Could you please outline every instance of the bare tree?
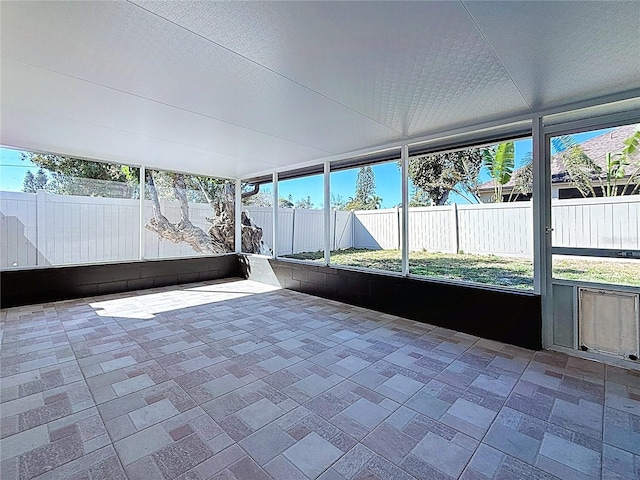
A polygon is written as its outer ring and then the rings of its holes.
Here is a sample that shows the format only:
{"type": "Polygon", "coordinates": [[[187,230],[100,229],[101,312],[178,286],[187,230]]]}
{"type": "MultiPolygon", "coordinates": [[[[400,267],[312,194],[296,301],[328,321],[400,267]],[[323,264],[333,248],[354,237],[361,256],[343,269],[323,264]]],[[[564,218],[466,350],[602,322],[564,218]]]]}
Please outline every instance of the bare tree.
{"type": "MultiPolygon", "coordinates": [[[[233,182],[199,176],[147,170],[145,176],[145,184],[153,208],[153,217],[145,224],[146,228],[157,233],[160,238],[176,243],[188,243],[196,252],[217,254],[235,251],[235,190],[233,182]],[[191,222],[189,202],[206,202],[211,207],[213,215],[205,219],[211,224],[206,230],[191,222]],[[180,210],[180,219],[173,224],[163,213],[160,197],[178,201],[180,210]]],[[[54,179],[46,184],[46,188],[58,194],[114,197],[133,198],[139,193],[140,169],[123,165],[118,165],[47,154],[24,152],[21,158],[41,167],[36,176],[32,175],[25,180],[25,186],[30,188],[38,182],[47,182],[46,170],[54,179]]],[[[241,225],[243,251],[249,253],[270,253],[262,241],[262,229],[254,224],[247,214],[243,212],[241,225]]],[[[242,192],[242,199],[259,194],[259,185],[254,185],[252,189],[242,192]]]]}
{"type": "MultiPolygon", "coordinates": [[[[153,208],[153,216],[145,226],[149,230],[156,232],[160,237],[175,243],[187,243],[196,251],[202,253],[226,253],[235,251],[235,199],[233,183],[228,181],[206,181],[201,177],[187,176],[175,173],[170,174],[173,197],[180,203],[180,218],[178,222],[172,223],[163,215],[158,193],[155,184],[153,173],[150,169],[146,174],[145,180],[153,208]],[[213,211],[214,215],[205,219],[212,225],[206,231],[191,223],[187,181],[195,185],[213,211]]],[[[262,229],[254,224],[246,212],[242,212],[241,221],[242,251],[246,253],[269,253],[267,248],[262,241],[262,229]]],[[[242,194],[247,197],[258,193],[259,187],[242,194]]]]}

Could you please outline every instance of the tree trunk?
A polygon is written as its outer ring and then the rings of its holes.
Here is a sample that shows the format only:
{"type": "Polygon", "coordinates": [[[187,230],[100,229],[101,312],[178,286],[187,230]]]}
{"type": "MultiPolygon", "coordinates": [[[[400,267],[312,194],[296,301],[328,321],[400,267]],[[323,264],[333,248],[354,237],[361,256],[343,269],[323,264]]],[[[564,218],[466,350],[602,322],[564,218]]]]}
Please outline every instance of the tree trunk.
{"type": "MultiPolygon", "coordinates": [[[[146,228],[157,233],[160,237],[175,243],[188,243],[196,252],[213,254],[230,253],[235,251],[235,213],[234,186],[228,183],[223,185],[212,197],[200,184],[201,189],[214,213],[214,217],[205,219],[211,224],[207,232],[191,223],[190,216],[186,182],[183,174],[172,174],[172,181],[173,193],[180,206],[181,217],[178,223],[171,223],[162,213],[158,195],[151,171],[146,171],[146,178],[147,189],[150,195],[153,208],[153,218],[147,223],[146,228]]],[[[262,241],[262,229],[254,224],[244,211],[242,213],[242,251],[246,253],[271,253],[262,241]]],[[[254,189],[255,194],[258,190],[254,189]]]]}
{"type": "Polygon", "coordinates": [[[157,233],[162,238],[170,241],[174,243],[188,243],[196,252],[203,253],[225,253],[224,245],[208,235],[200,228],[192,224],[189,218],[189,207],[186,194],[186,186],[183,175],[179,174],[174,174],[172,179],[174,195],[180,204],[181,216],[179,223],[172,223],[162,214],[159,200],[152,173],[149,170],[146,175],[147,188],[150,194],[152,203],[154,216],[146,226],[146,228],[157,233]]]}
{"type": "Polygon", "coordinates": [[[271,255],[271,252],[262,240],[263,233],[263,229],[254,224],[252,220],[244,210],[241,214],[242,232],[242,253],[258,253],[260,254],[271,255]]]}
{"type": "MultiPolygon", "coordinates": [[[[206,218],[212,225],[209,229],[209,235],[226,243],[231,252],[235,250],[235,235],[234,222],[235,214],[234,187],[230,184],[226,184],[219,195],[210,203],[216,214],[214,219],[206,218]]],[[[241,212],[241,252],[246,253],[271,254],[271,253],[262,240],[263,230],[255,224],[245,211],[241,212]]],[[[251,192],[244,192],[253,195],[258,193],[260,187],[255,187],[251,192]]],[[[243,198],[250,196],[243,194],[243,198]]]]}
{"type": "Polygon", "coordinates": [[[215,216],[212,218],[207,217],[206,219],[211,225],[208,230],[208,234],[224,245],[228,252],[235,252],[235,215],[234,186],[228,183],[223,185],[219,192],[213,198],[208,201],[213,210],[215,216]]]}
{"type": "Polygon", "coordinates": [[[446,190],[440,198],[437,203],[437,206],[441,206],[446,205],[446,203],[449,197],[450,191],[448,190],[446,190]]]}

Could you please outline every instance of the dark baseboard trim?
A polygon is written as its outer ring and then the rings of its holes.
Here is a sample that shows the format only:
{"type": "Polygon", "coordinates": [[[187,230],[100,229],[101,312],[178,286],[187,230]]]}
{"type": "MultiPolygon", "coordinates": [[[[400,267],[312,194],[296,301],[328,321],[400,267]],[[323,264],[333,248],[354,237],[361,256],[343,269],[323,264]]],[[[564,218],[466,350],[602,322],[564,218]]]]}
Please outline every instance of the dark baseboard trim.
{"type": "Polygon", "coordinates": [[[240,269],[246,278],[277,286],[408,318],[485,338],[536,350],[541,349],[541,296],[536,294],[462,285],[373,273],[273,259],[266,257],[240,255],[240,269]]]}
{"type": "Polygon", "coordinates": [[[222,256],[140,261],[91,265],[49,267],[19,270],[8,270],[0,272],[0,306],[4,308],[76,298],[137,290],[230,277],[239,275],[238,255],[232,254],[222,256]]]}

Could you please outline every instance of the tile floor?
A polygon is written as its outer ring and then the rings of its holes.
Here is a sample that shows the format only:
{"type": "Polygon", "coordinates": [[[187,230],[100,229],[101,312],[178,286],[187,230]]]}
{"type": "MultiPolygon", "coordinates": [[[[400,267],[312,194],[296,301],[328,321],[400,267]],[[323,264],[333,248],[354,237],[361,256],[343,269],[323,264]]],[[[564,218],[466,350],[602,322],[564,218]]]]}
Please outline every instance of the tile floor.
{"type": "Polygon", "coordinates": [[[227,280],[1,310],[1,479],[265,479],[407,479],[640,478],[640,373],[548,352],[534,352],[384,314],[247,281],[227,280]]]}

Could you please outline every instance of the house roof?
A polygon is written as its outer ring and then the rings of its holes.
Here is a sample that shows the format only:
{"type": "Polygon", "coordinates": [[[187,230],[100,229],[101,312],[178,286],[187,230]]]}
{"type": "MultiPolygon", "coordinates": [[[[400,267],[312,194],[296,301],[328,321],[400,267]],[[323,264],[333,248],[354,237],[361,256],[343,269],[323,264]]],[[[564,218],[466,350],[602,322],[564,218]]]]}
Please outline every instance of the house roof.
{"type": "MultiPolygon", "coordinates": [[[[620,152],[624,146],[623,141],[629,137],[639,125],[632,124],[616,128],[586,141],[581,143],[580,146],[585,154],[606,171],[606,153],[620,152]]],[[[551,156],[551,166],[552,184],[569,182],[570,178],[562,160],[562,153],[560,152],[551,156]]],[[[494,189],[495,183],[494,179],[484,183],[479,186],[479,192],[485,192],[494,189]]],[[[503,187],[511,187],[514,185],[515,171],[510,179],[503,187]]],[[[522,167],[515,172],[520,171],[522,167]]]]}

